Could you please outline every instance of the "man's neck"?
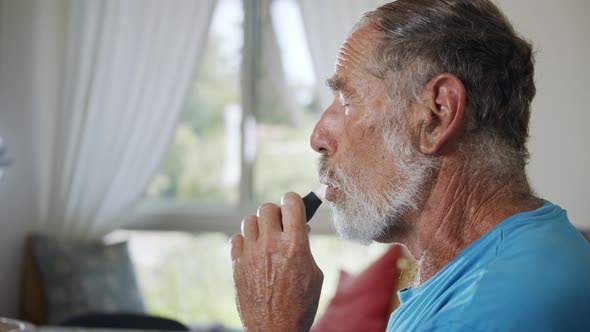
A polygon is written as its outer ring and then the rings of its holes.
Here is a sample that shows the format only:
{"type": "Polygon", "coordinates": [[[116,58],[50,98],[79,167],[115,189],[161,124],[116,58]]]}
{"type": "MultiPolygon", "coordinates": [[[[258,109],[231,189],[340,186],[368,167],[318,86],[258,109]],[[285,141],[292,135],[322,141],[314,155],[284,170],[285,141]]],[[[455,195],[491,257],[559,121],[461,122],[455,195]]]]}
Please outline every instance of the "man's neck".
{"type": "Polygon", "coordinates": [[[508,217],[517,213],[536,209],[542,205],[542,201],[531,194],[524,170],[507,178],[500,179],[490,172],[480,171],[470,171],[461,160],[452,160],[446,159],[442,164],[437,178],[425,202],[422,210],[413,216],[413,226],[399,242],[403,242],[418,261],[417,285],[421,284],[433,276],[456,257],[462,250],[488,232],[496,225],[508,217]]]}

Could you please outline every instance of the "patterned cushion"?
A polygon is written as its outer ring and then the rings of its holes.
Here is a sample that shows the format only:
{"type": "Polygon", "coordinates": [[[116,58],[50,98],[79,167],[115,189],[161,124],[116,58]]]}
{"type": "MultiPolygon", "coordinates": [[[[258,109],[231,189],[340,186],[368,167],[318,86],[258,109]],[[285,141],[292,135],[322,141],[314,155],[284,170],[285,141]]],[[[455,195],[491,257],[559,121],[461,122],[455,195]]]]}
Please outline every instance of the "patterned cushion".
{"type": "Polygon", "coordinates": [[[39,266],[49,309],[49,324],[57,324],[75,315],[90,312],[110,312],[145,313],[145,309],[128,251],[126,243],[107,245],[99,243],[79,243],[56,239],[46,236],[35,234],[31,239],[34,254],[39,266]]]}

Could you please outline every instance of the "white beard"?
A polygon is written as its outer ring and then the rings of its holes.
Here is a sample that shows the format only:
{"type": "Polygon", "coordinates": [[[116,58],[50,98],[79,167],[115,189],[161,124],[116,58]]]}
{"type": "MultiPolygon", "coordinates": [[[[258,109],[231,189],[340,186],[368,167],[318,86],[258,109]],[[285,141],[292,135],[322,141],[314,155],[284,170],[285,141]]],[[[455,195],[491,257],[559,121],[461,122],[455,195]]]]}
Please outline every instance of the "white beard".
{"type": "Polygon", "coordinates": [[[383,237],[388,229],[394,227],[403,227],[407,225],[405,218],[408,212],[419,208],[423,202],[427,185],[430,180],[432,171],[438,167],[438,162],[435,158],[423,155],[418,151],[406,140],[400,140],[401,135],[389,135],[384,140],[390,144],[385,143],[392,155],[392,165],[398,177],[382,187],[387,189],[378,191],[374,188],[370,188],[367,184],[372,176],[370,168],[359,176],[350,176],[343,168],[330,164],[327,157],[323,157],[319,160],[318,171],[320,181],[331,185],[339,190],[341,194],[338,201],[330,202],[333,221],[336,231],[340,238],[364,244],[370,244],[373,240],[383,237]],[[396,142],[391,141],[395,138],[396,142]]]}

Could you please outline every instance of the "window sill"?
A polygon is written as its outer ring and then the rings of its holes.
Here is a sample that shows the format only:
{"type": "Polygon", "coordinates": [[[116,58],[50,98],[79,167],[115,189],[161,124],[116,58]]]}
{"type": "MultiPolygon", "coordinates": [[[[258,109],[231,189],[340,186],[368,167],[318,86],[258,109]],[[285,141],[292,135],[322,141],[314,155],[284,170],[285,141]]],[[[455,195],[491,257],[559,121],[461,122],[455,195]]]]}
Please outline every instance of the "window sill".
{"type": "MultiPolygon", "coordinates": [[[[129,226],[124,228],[131,230],[149,230],[172,231],[201,232],[219,232],[231,235],[239,232],[242,219],[246,216],[256,213],[257,206],[247,207],[240,207],[221,204],[207,204],[190,201],[178,201],[167,199],[145,199],[139,203],[131,216],[129,226]]],[[[310,224],[313,233],[330,235],[334,234],[328,206],[322,206],[316,213],[310,224]]]]}

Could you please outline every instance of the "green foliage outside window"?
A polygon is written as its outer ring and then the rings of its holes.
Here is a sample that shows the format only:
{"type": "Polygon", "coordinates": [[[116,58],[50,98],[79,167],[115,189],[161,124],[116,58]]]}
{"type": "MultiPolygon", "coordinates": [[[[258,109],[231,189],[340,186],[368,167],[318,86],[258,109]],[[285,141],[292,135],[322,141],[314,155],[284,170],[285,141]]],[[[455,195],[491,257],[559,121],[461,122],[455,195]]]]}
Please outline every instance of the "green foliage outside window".
{"type": "MultiPolygon", "coordinates": [[[[230,248],[227,235],[215,233],[192,234],[177,232],[133,232],[131,236],[131,252],[144,298],[150,313],[179,320],[185,323],[198,322],[219,322],[228,327],[240,328],[240,322],[234,300],[233,285],[230,256],[230,248]]],[[[363,246],[343,241],[332,236],[312,236],[310,243],[315,260],[324,273],[324,281],[317,317],[322,315],[336,289],[340,268],[352,273],[359,273],[382,254],[389,246],[375,243],[369,246],[363,246]]]]}

